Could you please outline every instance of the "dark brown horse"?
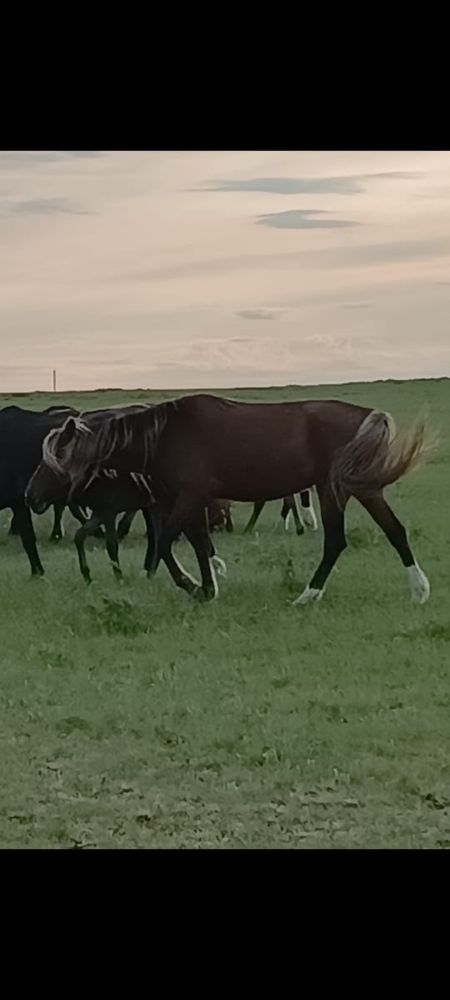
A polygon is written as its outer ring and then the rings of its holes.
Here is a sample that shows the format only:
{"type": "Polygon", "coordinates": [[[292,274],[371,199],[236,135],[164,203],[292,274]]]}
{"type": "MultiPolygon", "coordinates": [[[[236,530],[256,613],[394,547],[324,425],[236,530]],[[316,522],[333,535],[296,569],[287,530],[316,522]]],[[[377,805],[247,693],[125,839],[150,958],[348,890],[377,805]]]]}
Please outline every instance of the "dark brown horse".
{"type": "MultiPolygon", "coordinates": [[[[208,536],[205,508],[212,499],[222,497],[243,502],[281,498],[317,486],[324,531],[323,558],[296,604],[321,599],[329,573],[346,545],[344,519],[346,503],[352,495],[361,503],[393,544],[406,569],[413,598],[423,603],[429,596],[429,582],[412,555],[405,530],[383,497],[383,488],[402,477],[425,451],[425,426],[417,425],[409,435],[392,436],[392,421],[386,413],[344,402],[329,400],[275,403],[244,403],[204,394],[187,396],[155,406],[143,412],[114,417],[96,428],[88,427],[84,418],[68,418],[62,429],[51,431],[43,445],[43,461],[70,475],[75,482],[90,467],[98,465],[124,472],[140,472],[150,476],[154,493],[163,496],[170,512],[161,536],[159,551],[163,554],[188,521],[193,526],[199,563],[204,562],[202,577],[205,599],[215,595],[207,548],[208,536]]],[[[27,495],[36,497],[38,472],[30,482],[27,495]]]]}

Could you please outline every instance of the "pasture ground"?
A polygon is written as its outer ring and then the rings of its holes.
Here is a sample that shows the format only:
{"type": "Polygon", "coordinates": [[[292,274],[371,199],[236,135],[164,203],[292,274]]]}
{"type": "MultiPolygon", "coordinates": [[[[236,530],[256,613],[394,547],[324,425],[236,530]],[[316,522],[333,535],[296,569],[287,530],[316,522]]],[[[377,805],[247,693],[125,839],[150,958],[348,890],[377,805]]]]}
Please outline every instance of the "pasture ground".
{"type": "MultiPolygon", "coordinates": [[[[321,554],[322,530],[299,538],[274,527],[281,504],[267,504],[254,537],[241,536],[250,506],[235,507],[235,535],[216,534],[217,548],[228,564],[228,580],[219,580],[220,600],[203,607],[175,589],[163,566],[152,584],[139,575],[144,557],[143,523],[140,516],[120,551],[126,582],[117,586],[101,541],[88,542],[94,584],[88,589],[79,575],[72,539],[76,522],[65,512],[66,538],[56,547],[48,542],[52,515],[34,519],[46,578],[32,582],[20,541],[6,536],[10,512],[0,512],[0,740],[0,846],[27,848],[241,847],[266,848],[444,848],[450,846],[450,605],[449,601],[450,381],[434,381],[219,392],[247,399],[335,397],[388,409],[401,426],[427,406],[431,422],[442,432],[440,446],[428,464],[388,490],[388,498],[409,531],[416,556],[431,580],[432,597],[426,606],[412,606],[401,561],[365,512],[352,500],[347,515],[348,543],[319,606],[293,608],[290,602],[306,584],[321,554]]],[[[171,393],[112,392],[0,397],[0,406],[10,403],[37,408],[62,400],[87,408],[135,400],[168,398],[171,393]]],[[[198,575],[190,549],[180,541],[179,558],[198,575]]]]}

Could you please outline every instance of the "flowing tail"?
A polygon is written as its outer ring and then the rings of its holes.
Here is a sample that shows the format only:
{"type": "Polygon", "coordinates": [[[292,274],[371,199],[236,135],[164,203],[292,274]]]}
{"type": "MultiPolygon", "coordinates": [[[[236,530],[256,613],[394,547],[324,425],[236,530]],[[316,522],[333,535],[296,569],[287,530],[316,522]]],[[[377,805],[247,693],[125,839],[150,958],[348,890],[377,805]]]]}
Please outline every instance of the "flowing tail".
{"type": "Polygon", "coordinates": [[[397,434],[393,420],[388,413],[373,410],[363,421],[354,437],[337,453],[332,462],[329,475],[329,483],[333,494],[339,507],[343,509],[347,500],[351,495],[364,499],[380,492],[384,487],[395,482],[417,465],[427,452],[435,446],[437,440],[429,436],[425,420],[420,420],[407,433],[397,434]]]}

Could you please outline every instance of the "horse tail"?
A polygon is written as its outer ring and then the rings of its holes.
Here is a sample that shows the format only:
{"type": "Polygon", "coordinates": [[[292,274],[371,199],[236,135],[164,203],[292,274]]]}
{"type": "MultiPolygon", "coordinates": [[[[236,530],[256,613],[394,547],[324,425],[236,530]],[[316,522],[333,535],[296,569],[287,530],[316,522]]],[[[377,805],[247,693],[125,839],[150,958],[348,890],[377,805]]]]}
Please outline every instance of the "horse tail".
{"type": "Polygon", "coordinates": [[[436,444],[436,439],[430,437],[425,419],[420,419],[406,432],[398,434],[393,419],[388,413],[373,410],[364,419],[354,437],[341,449],[337,452],[332,462],[329,475],[329,485],[338,505],[342,510],[351,495],[364,499],[380,492],[384,487],[397,481],[420,462],[424,456],[436,444]]]}

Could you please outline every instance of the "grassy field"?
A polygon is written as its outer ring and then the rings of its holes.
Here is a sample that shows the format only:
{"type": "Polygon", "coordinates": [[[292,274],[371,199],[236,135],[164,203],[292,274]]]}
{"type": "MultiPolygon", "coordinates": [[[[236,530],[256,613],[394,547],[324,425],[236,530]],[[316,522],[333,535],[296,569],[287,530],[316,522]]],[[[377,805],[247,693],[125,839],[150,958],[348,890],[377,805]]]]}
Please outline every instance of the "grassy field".
{"type": "MultiPolygon", "coordinates": [[[[28,562],[17,539],[7,537],[9,511],[0,512],[1,692],[0,846],[30,848],[236,847],[273,848],[444,848],[450,846],[450,633],[448,513],[450,489],[450,381],[445,380],[228,392],[230,396],[255,399],[333,397],[388,409],[402,425],[426,407],[442,438],[430,463],[387,491],[389,500],[409,531],[413,550],[431,581],[431,599],[425,606],[412,606],[401,561],[366,513],[352,500],[347,517],[349,543],[319,605],[293,608],[290,603],[305,585],[320,557],[322,530],[298,538],[275,527],[280,504],[267,504],[254,537],[241,536],[250,506],[235,506],[235,535],[215,535],[217,549],[228,565],[228,580],[219,580],[220,600],[202,607],[175,588],[163,566],[152,583],[139,576],[144,556],[143,522],[139,518],[121,550],[125,584],[117,585],[101,542],[88,542],[94,584],[88,589],[79,575],[72,540],[76,522],[65,512],[66,537],[56,548],[49,543],[51,515],[35,519],[45,579],[30,581],[28,562]]],[[[168,398],[172,393],[111,392],[71,393],[55,397],[85,408],[136,400],[168,398]]],[[[0,403],[40,408],[56,401],[54,396],[0,396],[0,403]]],[[[176,549],[183,563],[198,575],[190,549],[181,541],[176,549]]]]}

